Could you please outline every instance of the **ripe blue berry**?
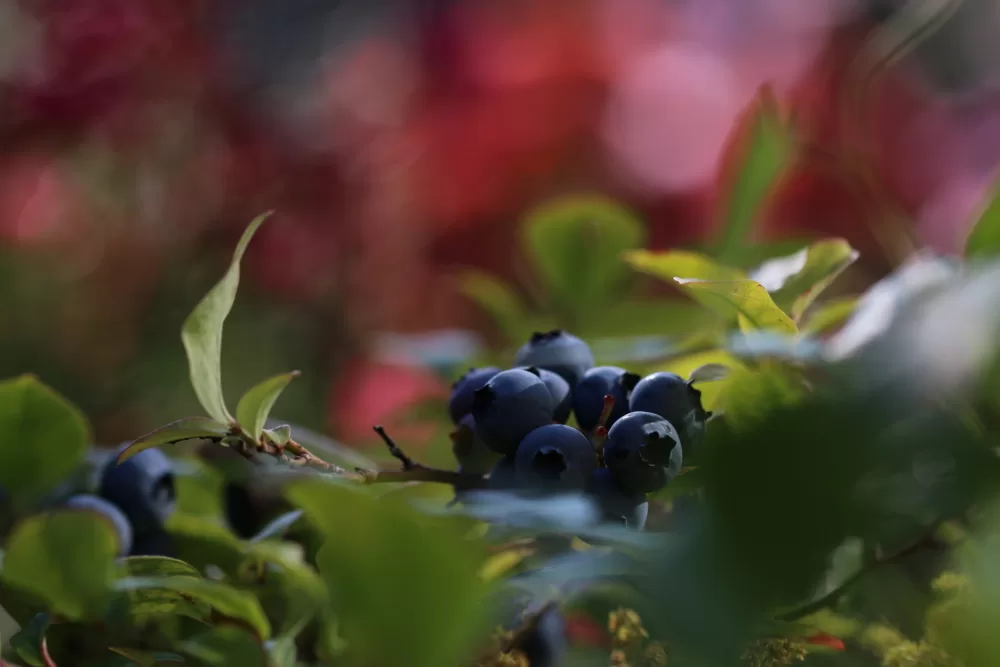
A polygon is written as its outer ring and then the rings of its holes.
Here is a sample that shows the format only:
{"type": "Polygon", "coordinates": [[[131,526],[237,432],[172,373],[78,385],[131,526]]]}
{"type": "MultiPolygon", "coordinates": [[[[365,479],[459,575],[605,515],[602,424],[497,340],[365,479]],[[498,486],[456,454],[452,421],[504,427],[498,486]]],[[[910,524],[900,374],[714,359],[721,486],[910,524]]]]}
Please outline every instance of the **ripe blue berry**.
{"type": "Polygon", "coordinates": [[[631,412],[623,417],[609,430],[603,450],[605,464],[610,471],[616,486],[628,493],[652,493],[662,488],[680,472],[682,461],[682,450],[680,438],[672,425],[659,415],[647,412],[631,412]]]}
{"type": "Polygon", "coordinates": [[[622,490],[616,483],[611,472],[608,468],[598,468],[592,474],[588,484],[588,491],[597,502],[606,521],[617,523],[623,523],[630,528],[642,529],[645,525],[648,515],[649,504],[644,493],[628,492],[622,490]]]}
{"type": "Polygon", "coordinates": [[[475,430],[475,419],[471,414],[467,414],[460,420],[451,434],[452,451],[462,473],[484,475],[488,473],[498,460],[499,455],[487,447],[475,430]]]}
{"type": "Polygon", "coordinates": [[[489,489],[495,491],[510,491],[517,488],[514,459],[504,457],[500,459],[495,465],[489,474],[488,483],[489,489]]]}
{"type": "Polygon", "coordinates": [[[166,530],[161,528],[136,540],[135,544],[130,555],[139,556],[162,556],[176,558],[178,553],[172,537],[166,530]]]}
{"type": "Polygon", "coordinates": [[[594,366],[593,354],[586,342],[567,332],[560,330],[553,330],[545,333],[534,333],[528,342],[519,349],[515,358],[515,366],[534,366],[552,371],[563,377],[571,387],[574,387],[585,372],[594,366]]]}
{"type": "Polygon", "coordinates": [[[149,534],[158,532],[176,508],[176,494],[174,480],[174,467],[171,459],[157,449],[147,449],[118,465],[115,456],[106,465],[99,485],[99,495],[119,507],[130,520],[137,543],[149,534]]]}
{"type": "Polygon", "coordinates": [[[668,421],[677,430],[686,455],[692,455],[704,438],[706,420],[711,414],[705,411],[701,403],[701,393],[680,376],[666,372],[658,372],[645,377],[633,389],[629,403],[629,410],[635,412],[649,412],[660,416],[668,421]]]}
{"type": "Polygon", "coordinates": [[[577,429],[561,424],[552,424],[535,429],[527,435],[519,446],[515,459],[516,483],[523,488],[551,492],[566,492],[579,491],[585,488],[590,475],[597,465],[596,454],[589,440],[577,429]]]}
{"type": "Polygon", "coordinates": [[[127,556],[133,549],[133,532],[132,527],[127,517],[118,507],[104,499],[92,494],[79,494],[71,497],[65,502],[65,506],[69,508],[94,512],[110,522],[117,536],[120,556],[127,556]]]}
{"type": "Polygon", "coordinates": [[[614,406],[605,427],[609,428],[629,411],[629,400],[632,391],[642,377],[615,366],[602,366],[590,369],[583,376],[573,391],[573,409],[580,428],[585,431],[593,431],[598,425],[604,406],[604,396],[611,395],[615,400],[614,406]]]}
{"type": "Polygon", "coordinates": [[[452,384],[448,408],[449,414],[453,423],[458,424],[464,416],[471,412],[474,399],[474,392],[485,384],[494,376],[502,370],[495,367],[471,368],[452,384]]]}
{"type": "Polygon", "coordinates": [[[473,414],[476,432],[489,449],[506,456],[513,456],[524,437],[534,429],[553,422],[554,403],[550,392],[538,375],[523,369],[510,369],[497,374],[482,387],[474,391],[473,414]]]}
{"type": "Polygon", "coordinates": [[[562,376],[549,370],[532,366],[522,368],[538,375],[552,396],[554,405],[553,421],[564,424],[568,420],[571,413],[573,396],[571,387],[562,376]]]}

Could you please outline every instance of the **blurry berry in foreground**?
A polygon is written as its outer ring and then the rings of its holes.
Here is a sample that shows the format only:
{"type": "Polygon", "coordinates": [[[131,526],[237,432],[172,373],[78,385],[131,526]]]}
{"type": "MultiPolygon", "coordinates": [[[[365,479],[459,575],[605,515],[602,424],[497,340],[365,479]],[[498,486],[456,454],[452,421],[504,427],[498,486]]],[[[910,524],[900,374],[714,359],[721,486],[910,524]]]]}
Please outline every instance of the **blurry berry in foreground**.
{"type": "Polygon", "coordinates": [[[120,556],[126,556],[133,550],[133,534],[132,527],[127,517],[118,507],[104,499],[92,494],[80,494],[70,497],[65,503],[66,507],[76,510],[83,510],[93,512],[110,522],[114,529],[117,537],[120,556]]]}

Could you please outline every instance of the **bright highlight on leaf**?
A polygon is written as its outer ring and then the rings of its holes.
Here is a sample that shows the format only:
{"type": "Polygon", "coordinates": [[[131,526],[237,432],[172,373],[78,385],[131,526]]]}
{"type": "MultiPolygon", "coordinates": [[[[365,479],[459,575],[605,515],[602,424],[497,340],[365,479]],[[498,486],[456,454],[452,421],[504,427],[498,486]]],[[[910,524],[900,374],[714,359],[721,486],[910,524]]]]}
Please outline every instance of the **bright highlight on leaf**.
{"type": "Polygon", "coordinates": [[[223,325],[234,303],[240,279],[240,263],[250,241],[259,227],[272,214],[268,212],[259,216],[252,221],[238,243],[231,263],[225,275],[205,296],[184,322],[181,336],[188,358],[191,382],[199,401],[210,417],[220,422],[231,423],[233,419],[225,404],[221,373],[221,360],[223,325]]]}
{"type": "Polygon", "coordinates": [[[675,279],[684,291],[699,302],[726,317],[738,316],[750,326],[756,329],[772,330],[792,334],[798,331],[794,322],[776,305],[767,291],[760,283],[750,280],[720,282],[699,280],[675,279]]]}
{"type": "Polygon", "coordinates": [[[237,407],[237,421],[246,432],[251,435],[254,441],[259,441],[264,429],[265,424],[276,401],[286,386],[296,377],[300,375],[299,371],[291,371],[291,372],[275,376],[265,380],[248,390],[240,400],[237,407]]]}
{"type": "Polygon", "coordinates": [[[119,464],[147,449],[194,439],[219,439],[229,434],[229,429],[226,425],[212,419],[201,417],[191,417],[182,419],[159,428],[137,439],[122,451],[118,456],[117,460],[119,464]]]}
{"type": "Polygon", "coordinates": [[[849,266],[858,258],[859,254],[844,239],[827,239],[815,243],[791,255],[766,261],[750,274],[751,279],[761,283],[771,294],[776,304],[798,321],[805,311],[826,288],[849,266]]]}
{"type": "Polygon", "coordinates": [[[638,250],[624,253],[623,258],[633,269],[669,281],[678,278],[723,281],[745,280],[747,277],[743,271],[720,264],[706,255],[694,252],[675,250],[664,252],[656,252],[645,250],[638,250]]]}

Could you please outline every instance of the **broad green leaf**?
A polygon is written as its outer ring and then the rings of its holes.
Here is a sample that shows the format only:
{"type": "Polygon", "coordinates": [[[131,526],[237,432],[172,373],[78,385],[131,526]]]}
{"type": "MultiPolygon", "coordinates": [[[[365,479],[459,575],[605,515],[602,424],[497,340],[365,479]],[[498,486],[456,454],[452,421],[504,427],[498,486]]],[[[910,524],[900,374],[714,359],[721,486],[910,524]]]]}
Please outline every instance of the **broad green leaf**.
{"type": "Polygon", "coordinates": [[[168,520],[166,526],[179,557],[201,570],[212,564],[228,573],[235,572],[245,557],[244,543],[225,525],[220,517],[212,517],[175,513],[168,520]]]}
{"type": "Polygon", "coordinates": [[[268,657],[262,642],[242,628],[229,625],[220,625],[205,633],[200,634],[183,642],[179,648],[182,652],[195,658],[204,664],[222,667],[268,667],[268,657]]]}
{"type": "Polygon", "coordinates": [[[737,154],[742,160],[734,181],[723,194],[722,222],[723,232],[720,241],[720,257],[728,258],[739,254],[742,247],[746,245],[763,203],[792,161],[795,153],[795,140],[790,129],[779,116],[776,102],[771,94],[765,93],[756,97],[747,119],[748,127],[739,129],[746,131],[746,136],[738,137],[746,142],[737,148],[737,154]]]}
{"type": "Polygon", "coordinates": [[[696,280],[676,279],[682,290],[701,303],[726,317],[740,316],[745,323],[756,329],[772,330],[792,334],[797,334],[797,328],[794,322],[775,304],[767,290],[759,283],[751,280],[729,281],[724,282],[696,280]]]}
{"type": "Polygon", "coordinates": [[[632,213],[613,201],[600,196],[572,196],[554,200],[531,211],[523,221],[521,228],[523,247],[541,277],[554,306],[567,308],[578,314],[601,309],[615,297],[629,278],[629,271],[619,258],[623,252],[642,247],[646,233],[642,224],[632,213]]]}
{"type": "Polygon", "coordinates": [[[187,576],[201,578],[199,571],[191,565],[179,559],[163,556],[132,556],[125,559],[124,563],[128,576],[139,577],[187,576]]]}
{"type": "Polygon", "coordinates": [[[29,374],[0,382],[0,431],[5,442],[0,449],[0,486],[20,503],[26,504],[37,500],[64,480],[83,463],[91,438],[88,425],[82,413],[53,390],[29,374]]]}
{"type": "Polygon", "coordinates": [[[494,581],[506,575],[523,563],[525,559],[536,553],[536,549],[530,548],[520,548],[518,549],[509,549],[496,554],[490,557],[483,565],[480,570],[481,577],[487,581],[494,581]]]}
{"type": "Polygon", "coordinates": [[[512,288],[494,276],[478,270],[467,270],[458,275],[457,279],[460,291],[491,316],[496,324],[511,342],[521,342],[531,331],[532,324],[529,320],[529,315],[521,300],[512,288]]]}
{"type": "Polygon", "coordinates": [[[793,405],[804,393],[805,389],[799,376],[792,370],[773,362],[768,362],[759,369],[754,370],[744,367],[733,372],[719,399],[719,406],[724,410],[726,423],[738,429],[746,428],[765,417],[769,411],[780,407],[793,405]]]}
{"type": "Polygon", "coordinates": [[[220,422],[231,423],[233,418],[226,406],[223,391],[221,372],[221,360],[223,325],[234,303],[240,279],[240,263],[250,241],[261,224],[270,216],[270,211],[257,217],[249,225],[236,247],[232,261],[225,275],[205,296],[184,322],[181,335],[188,359],[191,383],[199,401],[210,417],[220,422]]]}
{"type": "Polygon", "coordinates": [[[41,653],[41,643],[51,623],[51,616],[47,613],[38,613],[30,621],[16,633],[10,637],[10,646],[17,654],[20,660],[32,667],[45,667],[45,663],[41,653]]]}
{"type": "Polygon", "coordinates": [[[291,439],[291,429],[290,425],[284,424],[271,429],[263,429],[264,436],[272,443],[279,446],[287,445],[291,439]]]}
{"type": "Polygon", "coordinates": [[[121,591],[139,591],[160,589],[175,592],[211,606],[222,615],[245,622],[262,638],[267,638],[270,634],[270,624],[256,597],[250,592],[237,589],[225,583],[187,576],[161,576],[157,577],[128,577],[115,582],[115,589],[121,591]]]}
{"type": "Polygon", "coordinates": [[[92,512],[56,511],[29,517],[19,524],[7,540],[1,578],[12,587],[37,595],[47,602],[50,610],[68,619],[99,618],[107,608],[111,583],[116,575],[117,537],[110,523],[92,512]]]}
{"type": "Polygon", "coordinates": [[[291,372],[275,376],[263,381],[246,392],[240,400],[237,407],[237,420],[243,429],[253,437],[254,441],[259,441],[269,414],[279,396],[292,379],[300,375],[299,371],[291,371],[291,372]]]}
{"type": "Polygon", "coordinates": [[[858,299],[855,295],[828,301],[814,308],[804,322],[802,332],[807,335],[817,335],[828,332],[839,327],[853,315],[858,305],[858,299]]]}
{"type": "Polygon", "coordinates": [[[973,227],[967,239],[965,247],[965,259],[990,259],[1000,256],[1000,190],[994,188],[990,199],[981,215],[973,227]]]}
{"type": "Polygon", "coordinates": [[[459,664],[470,653],[484,628],[486,584],[478,573],[484,559],[477,546],[463,538],[455,523],[419,512],[408,503],[388,497],[376,498],[365,488],[312,478],[294,482],[285,493],[327,537],[317,557],[320,574],[329,586],[331,602],[341,623],[340,632],[362,664],[426,667],[459,664]]]}
{"type": "Polygon", "coordinates": [[[750,278],[762,284],[771,294],[776,304],[788,312],[797,321],[813,302],[860,254],[842,239],[827,239],[813,244],[791,255],[770,260],[762,264],[750,274],[750,278]]]}
{"type": "Polygon", "coordinates": [[[285,637],[299,633],[312,619],[329,612],[329,601],[326,586],[318,573],[309,565],[304,562],[304,552],[300,546],[276,540],[271,540],[249,544],[249,563],[258,568],[266,567],[266,577],[263,582],[258,582],[254,590],[266,609],[281,609],[280,624],[275,627],[275,635],[285,637]],[[292,545],[300,548],[291,550],[292,545]]]}
{"type": "Polygon", "coordinates": [[[623,254],[625,261],[635,270],[669,281],[677,279],[692,279],[722,281],[744,280],[748,276],[741,270],[720,264],[708,256],[695,252],[675,250],[663,252],[637,250],[623,254]]]}
{"type": "Polygon", "coordinates": [[[161,427],[141,437],[133,442],[118,455],[119,464],[144,450],[161,446],[194,439],[219,439],[224,437],[230,432],[228,426],[213,419],[202,417],[189,417],[171,423],[161,427]]]}
{"type": "Polygon", "coordinates": [[[200,458],[186,457],[176,460],[175,473],[175,489],[177,504],[176,513],[204,517],[220,521],[225,513],[225,501],[224,497],[225,477],[221,471],[200,458]]]}

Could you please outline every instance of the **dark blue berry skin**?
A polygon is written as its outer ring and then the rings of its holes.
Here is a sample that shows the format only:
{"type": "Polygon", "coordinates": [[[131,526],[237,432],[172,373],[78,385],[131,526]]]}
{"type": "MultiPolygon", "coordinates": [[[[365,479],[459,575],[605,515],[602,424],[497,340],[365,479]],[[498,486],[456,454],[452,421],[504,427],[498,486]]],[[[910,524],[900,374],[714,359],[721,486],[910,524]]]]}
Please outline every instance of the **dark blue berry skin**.
{"type": "Polygon", "coordinates": [[[553,422],[554,404],[550,391],[537,374],[521,369],[510,369],[497,374],[484,386],[475,391],[472,413],[476,426],[476,433],[490,450],[506,456],[513,456],[524,437],[533,430],[553,422]]]}
{"type": "Polygon", "coordinates": [[[589,481],[587,490],[597,502],[606,521],[625,525],[640,530],[644,527],[648,516],[649,505],[644,493],[631,493],[623,491],[616,483],[610,470],[606,468],[599,468],[592,473],[589,481]]]}
{"type": "Polygon", "coordinates": [[[629,493],[652,493],[661,489],[680,472],[683,457],[680,439],[674,427],[659,415],[647,412],[631,412],[623,417],[609,430],[603,449],[603,458],[617,487],[629,493]]]}
{"type": "Polygon", "coordinates": [[[516,354],[515,366],[534,366],[552,371],[564,378],[571,388],[575,387],[585,372],[594,366],[594,360],[590,347],[581,339],[561,330],[533,334],[530,340],[521,347],[516,354]]]}
{"type": "Polygon", "coordinates": [[[517,484],[521,488],[546,492],[571,492],[584,490],[591,474],[597,465],[596,454],[588,438],[575,428],[560,424],[551,424],[536,429],[527,435],[518,449],[515,458],[515,468],[517,484]]]}
{"type": "Polygon", "coordinates": [[[645,377],[633,389],[629,403],[629,410],[635,412],[649,412],[659,415],[671,423],[678,432],[686,455],[690,456],[698,447],[704,438],[706,421],[710,413],[706,412],[701,403],[701,393],[680,376],[666,372],[658,372],[645,377]]]}
{"type": "Polygon", "coordinates": [[[474,399],[474,392],[488,382],[492,377],[501,372],[501,368],[493,367],[471,368],[452,384],[448,407],[449,414],[453,423],[458,424],[463,417],[471,413],[474,399]]]}
{"type": "Polygon", "coordinates": [[[491,471],[488,480],[488,489],[495,491],[511,491],[516,489],[517,485],[514,460],[510,458],[501,458],[495,465],[491,471]]]}
{"type": "Polygon", "coordinates": [[[452,451],[459,465],[459,471],[468,474],[485,475],[490,471],[500,457],[500,455],[488,448],[475,431],[475,418],[470,414],[466,414],[458,423],[455,430],[451,433],[452,451]]]}
{"type": "Polygon", "coordinates": [[[72,509],[90,511],[98,514],[111,523],[117,535],[120,555],[127,556],[133,550],[133,532],[132,527],[127,517],[118,507],[104,499],[92,494],[80,494],[72,496],[65,501],[65,506],[72,509]]]}
{"type": "Polygon", "coordinates": [[[564,425],[569,419],[572,409],[573,394],[570,386],[563,377],[547,369],[530,366],[522,368],[538,375],[552,396],[554,405],[553,421],[564,425]]]}
{"type": "Polygon", "coordinates": [[[176,558],[178,554],[176,547],[170,534],[165,529],[160,529],[152,533],[149,533],[138,539],[136,541],[130,555],[137,556],[162,556],[176,558]]]}
{"type": "Polygon", "coordinates": [[[563,662],[567,648],[566,630],[564,617],[558,609],[552,609],[545,612],[539,620],[536,628],[525,636],[514,648],[519,649],[528,658],[530,667],[556,667],[563,662]]]}
{"type": "Polygon", "coordinates": [[[609,428],[629,411],[629,401],[631,393],[641,377],[622,368],[611,366],[602,366],[589,369],[577,384],[573,392],[573,410],[580,428],[590,433],[597,427],[604,405],[604,395],[611,395],[616,401],[605,427],[609,428]]]}
{"type": "Polygon", "coordinates": [[[143,451],[118,465],[115,456],[109,461],[104,470],[99,487],[99,495],[118,506],[130,520],[137,544],[146,536],[158,532],[176,508],[176,495],[174,481],[174,468],[172,460],[156,448],[143,451]]]}

